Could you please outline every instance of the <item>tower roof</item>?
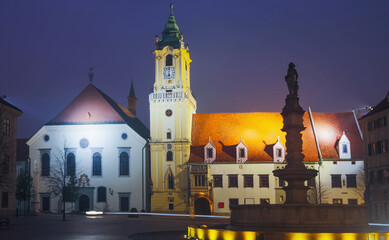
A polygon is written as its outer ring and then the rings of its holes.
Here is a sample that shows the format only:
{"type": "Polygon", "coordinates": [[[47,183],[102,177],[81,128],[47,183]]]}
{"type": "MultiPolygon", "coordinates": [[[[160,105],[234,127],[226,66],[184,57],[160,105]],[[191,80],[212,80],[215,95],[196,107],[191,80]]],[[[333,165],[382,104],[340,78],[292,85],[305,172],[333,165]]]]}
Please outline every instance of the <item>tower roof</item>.
{"type": "Polygon", "coordinates": [[[133,97],[136,98],[135,93],[134,87],[133,86],[133,82],[131,82],[130,92],[129,93],[129,97],[133,97]]]}
{"type": "Polygon", "coordinates": [[[161,50],[166,46],[170,46],[177,49],[177,48],[181,48],[181,41],[182,35],[179,30],[179,28],[176,22],[175,18],[173,14],[173,4],[170,4],[171,12],[170,10],[170,15],[168,21],[165,25],[165,29],[162,32],[162,40],[158,41],[156,44],[156,48],[157,50],[161,50]]]}
{"type": "Polygon", "coordinates": [[[45,125],[55,125],[100,124],[127,124],[136,132],[145,139],[149,139],[149,129],[133,114],[127,109],[115,101],[100,90],[96,88],[93,84],[88,84],[88,86],[68,105],[55,117],[45,125]]]}

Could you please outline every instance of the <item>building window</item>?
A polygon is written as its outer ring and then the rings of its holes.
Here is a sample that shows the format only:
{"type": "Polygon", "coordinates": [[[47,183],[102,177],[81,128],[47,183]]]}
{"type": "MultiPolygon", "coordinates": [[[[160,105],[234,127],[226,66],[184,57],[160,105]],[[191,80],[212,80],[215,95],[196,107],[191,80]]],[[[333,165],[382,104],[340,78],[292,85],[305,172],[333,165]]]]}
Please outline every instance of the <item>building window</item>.
{"type": "Polygon", "coordinates": [[[213,149],[211,148],[207,148],[207,158],[213,158],[213,149]]]}
{"type": "Polygon", "coordinates": [[[1,162],[3,162],[2,166],[0,165],[2,168],[2,174],[4,175],[8,175],[10,170],[9,167],[9,162],[10,156],[8,154],[4,154],[3,157],[3,161],[1,162]]]}
{"type": "Polygon", "coordinates": [[[382,142],[380,141],[379,140],[376,144],[376,154],[381,154],[382,152],[382,142]]]}
{"type": "Polygon", "coordinates": [[[106,187],[100,186],[102,187],[98,187],[97,190],[97,202],[106,202],[106,187]]]}
{"type": "Polygon", "coordinates": [[[343,153],[347,153],[348,152],[347,149],[347,145],[345,144],[342,145],[343,153]]]}
{"type": "Polygon", "coordinates": [[[173,161],[173,155],[172,151],[167,151],[166,156],[166,160],[169,161],[173,161]]]}
{"type": "Polygon", "coordinates": [[[279,179],[278,184],[279,187],[285,187],[285,180],[280,178],[277,179],[279,179]]]}
{"type": "Polygon", "coordinates": [[[253,188],[253,175],[246,175],[242,176],[244,177],[244,187],[247,188],[253,188]]]}
{"type": "Polygon", "coordinates": [[[2,208],[8,208],[8,192],[2,192],[2,205],[1,203],[2,208]]]}
{"type": "Polygon", "coordinates": [[[388,139],[386,139],[382,141],[382,152],[384,153],[388,153],[388,139]]]}
{"type": "Polygon", "coordinates": [[[203,187],[207,186],[206,183],[207,183],[206,176],[204,175],[195,175],[195,186],[198,187],[203,187]]]}
{"type": "Polygon", "coordinates": [[[223,184],[222,175],[213,175],[214,185],[214,187],[218,187],[222,188],[223,186],[223,184]]]}
{"type": "Polygon", "coordinates": [[[348,204],[351,205],[357,205],[358,204],[358,200],[356,199],[348,199],[348,204]]]}
{"type": "Polygon", "coordinates": [[[357,187],[356,180],[356,174],[347,174],[346,176],[347,184],[347,188],[355,188],[357,187]]]}
{"type": "Polygon", "coordinates": [[[368,144],[368,155],[370,156],[374,155],[374,144],[368,144]]]}
{"type": "Polygon", "coordinates": [[[281,156],[282,158],[282,149],[278,148],[277,150],[276,148],[276,156],[280,158],[281,156]]]}
{"type": "Polygon", "coordinates": [[[239,205],[239,199],[237,198],[230,198],[229,201],[229,207],[235,206],[239,205]]]}
{"type": "Polygon", "coordinates": [[[241,158],[245,158],[245,149],[244,148],[240,148],[239,151],[239,157],[241,158]]]}
{"type": "Polygon", "coordinates": [[[342,199],[333,199],[333,204],[343,204],[343,203],[342,199]]]}
{"type": "Polygon", "coordinates": [[[127,152],[122,152],[120,155],[120,176],[128,176],[129,174],[129,156],[127,152]]]}
{"type": "Polygon", "coordinates": [[[102,174],[102,165],[101,154],[97,152],[95,154],[94,152],[93,159],[93,165],[92,170],[93,168],[92,175],[95,176],[101,176],[102,174]]]}
{"type": "Polygon", "coordinates": [[[172,189],[176,188],[174,186],[174,177],[172,173],[173,172],[169,172],[168,177],[168,189],[172,189]]]}
{"type": "Polygon", "coordinates": [[[168,207],[170,211],[171,210],[174,210],[174,204],[173,203],[169,203],[168,207]]]}
{"type": "Polygon", "coordinates": [[[228,175],[228,187],[231,188],[236,187],[237,189],[238,185],[238,175],[228,175]]]}
{"type": "Polygon", "coordinates": [[[244,198],[244,203],[245,205],[249,205],[254,204],[254,198],[244,198]]]}
{"type": "Polygon", "coordinates": [[[378,170],[377,173],[377,184],[381,184],[385,182],[384,179],[385,181],[384,176],[384,170],[382,169],[380,170],[378,170]]]}
{"type": "Polygon", "coordinates": [[[332,184],[332,188],[341,188],[341,175],[339,174],[334,175],[336,174],[332,175],[331,176],[332,184]]]}
{"type": "Polygon", "coordinates": [[[10,120],[6,118],[4,118],[3,121],[3,130],[2,128],[3,132],[2,130],[3,135],[10,136],[10,120]]]}
{"type": "Polygon", "coordinates": [[[75,157],[74,153],[69,153],[67,156],[67,160],[66,164],[67,174],[65,175],[70,176],[74,176],[75,174],[75,157]]]}
{"type": "Polygon", "coordinates": [[[170,54],[166,56],[166,59],[165,66],[172,66],[173,65],[172,60],[172,55],[170,54]]]}
{"type": "Polygon", "coordinates": [[[259,175],[259,187],[262,188],[269,188],[269,175],[259,175]]]}
{"type": "Polygon", "coordinates": [[[172,138],[171,134],[171,130],[168,130],[166,134],[166,137],[167,139],[171,139],[172,138]]]}
{"type": "Polygon", "coordinates": [[[50,176],[50,157],[48,153],[44,153],[42,156],[41,163],[41,175],[44,176],[50,176]]]}
{"type": "Polygon", "coordinates": [[[269,204],[270,203],[270,199],[268,198],[260,198],[260,204],[269,204]]]}

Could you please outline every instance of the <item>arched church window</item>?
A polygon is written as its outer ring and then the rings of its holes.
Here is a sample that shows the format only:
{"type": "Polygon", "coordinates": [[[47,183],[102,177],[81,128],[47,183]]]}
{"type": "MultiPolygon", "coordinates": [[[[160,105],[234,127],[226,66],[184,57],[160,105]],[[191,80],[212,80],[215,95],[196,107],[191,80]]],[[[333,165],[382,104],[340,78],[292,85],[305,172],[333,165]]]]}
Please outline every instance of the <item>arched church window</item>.
{"type": "Polygon", "coordinates": [[[129,175],[129,156],[127,152],[122,152],[120,155],[120,176],[129,175]]]}
{"type": "Polygon", "coordinates": [[[41,160],[42,166],[41,165],[42,169],[40,170],[42,170],[41,175],[44,176],[50,176],[50,157],[48,153],[44,153],[41,160]]]}
{"type": "Polygon", "coordinates": [[[102,169],[101,154],[97,152],[93,154],[93,158],[92,175],[95,176],[101,176],[102,174],[102,169]]]}
{"type": "Polygon", "coordinates": [[[166,60],[165,65],[168,66],[172,66],[173,65],[172,62],[172,55],[170,54],[166,56],[166,60]]]}
{"type": "Polygon", "coordinates": [[[174,177],[172,173],[173,172],[169,172],[168,177],[168,189],[174,189],[174,177]]]}
{"type": "Polygon", "coordinates": [[[166,156],[166,160],[169,161],[173,161],[173,155],[172,151],[167,151],[166,156]]]}
{"type": "Polygon", "coordinates": [[[75,157],[74,153],[69,153],[67,156],[66,169],[67,169],[66,173],[67,171],[67,176],[71,176],[75,175],[75,157]]]}

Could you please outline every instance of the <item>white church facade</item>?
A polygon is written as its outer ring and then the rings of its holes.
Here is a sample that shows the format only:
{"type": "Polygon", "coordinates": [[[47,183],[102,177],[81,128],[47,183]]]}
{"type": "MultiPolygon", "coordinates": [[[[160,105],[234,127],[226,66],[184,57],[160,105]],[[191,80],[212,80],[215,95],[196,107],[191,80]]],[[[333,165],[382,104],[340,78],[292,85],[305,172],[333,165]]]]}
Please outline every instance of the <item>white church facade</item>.
{"type": "Polygon", "coordinates": [[[55,117],[41,128],[27,143],[30,147],[31,173],[33,180],[33,195],[32,204],[34,212],[57,212],[61,210],[61,195],[52,185],[53,179],[58,171],[62,171],[68,180],[71,175],[77,176],[78,195],[74,204],[66,203],[66,211],[84,211],[92,210],[109,211],[130,211],[133,207],[140,211],[149,209],[146,175],[148,168],[147,160],[148,154],[147,140],[149,136],[149,129],[135,116],[136,108],[136,100],[132,84],[129,98],[129,109],[123,107],[90,83],[68,106],[55,117]]]}

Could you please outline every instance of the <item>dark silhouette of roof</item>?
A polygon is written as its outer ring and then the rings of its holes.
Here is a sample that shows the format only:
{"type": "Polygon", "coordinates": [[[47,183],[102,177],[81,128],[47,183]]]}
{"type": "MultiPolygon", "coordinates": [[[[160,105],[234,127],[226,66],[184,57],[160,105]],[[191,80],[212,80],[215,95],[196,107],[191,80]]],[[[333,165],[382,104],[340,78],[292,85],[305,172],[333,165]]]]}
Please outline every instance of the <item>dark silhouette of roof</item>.
{"type": "Polygon", "coordinates": [[[20,112],[22,112],[22,110],[21,110],[15,106],[3,99],[5,98],[1,97],[0,98],[0,103],[11,108],[20,112]]]}

